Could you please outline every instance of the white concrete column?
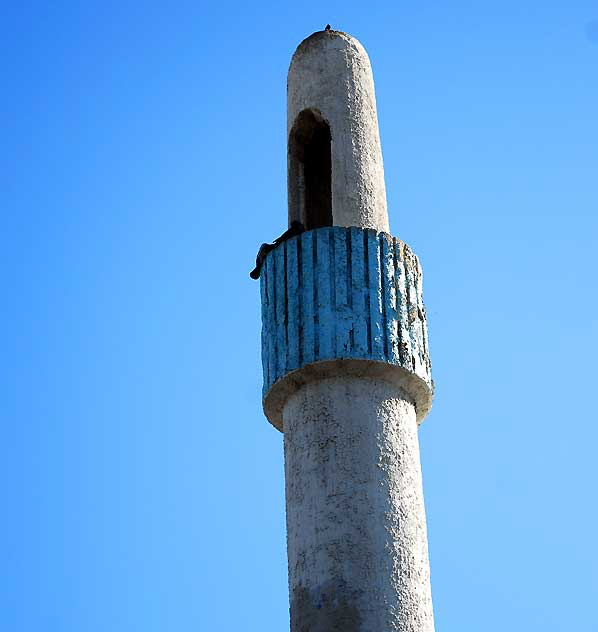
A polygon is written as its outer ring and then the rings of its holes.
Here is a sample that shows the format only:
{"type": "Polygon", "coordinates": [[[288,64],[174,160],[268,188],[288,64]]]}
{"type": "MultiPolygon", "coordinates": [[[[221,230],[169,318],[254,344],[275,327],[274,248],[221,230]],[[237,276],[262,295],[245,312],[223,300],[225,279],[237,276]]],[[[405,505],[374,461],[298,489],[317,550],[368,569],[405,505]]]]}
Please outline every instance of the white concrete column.
{"type": "MultiPolygon", "coordinates": [[[[288,95],[288,136],[290,140],[301,112],[311,111],[327,123],[331,133],[332,201],[333,226],[356,226],[389,232],[389,228],[382,154],[379,134],[373,74],[367,52],[357,39],[343,32],[331,30],[317,32],[305,39],[294,53],[288,73],[287,89],[288,95]]],[[[288,192],[289,196],[289,221],[302,220],[298,168],[289,150],[288,192]]]]}
{"type": "Polygon", "coordinates": [[[271,423],[284,433],[291,632],[432,632],[434,628],[417,426],[430,410],[433,394],[420,261],[406,244],[390,234],[372,73],[367,53],[356,39],[344,33],[328,30],[308,36],[295,51],[288,76],[289,192],[289,220],[304,221],[307,230],[274,248],[266,257],[261,275],[263,396],[264,412],[271,423]]]}
{"type": "Polygon", "coordinates": [[[430,632],[434,631],[422,482],[415,407],[409,397],[399,386],[378,378],[356,377],[334,377],[305,384],[290,396],[283,409],[291,632],[430,632]]]}

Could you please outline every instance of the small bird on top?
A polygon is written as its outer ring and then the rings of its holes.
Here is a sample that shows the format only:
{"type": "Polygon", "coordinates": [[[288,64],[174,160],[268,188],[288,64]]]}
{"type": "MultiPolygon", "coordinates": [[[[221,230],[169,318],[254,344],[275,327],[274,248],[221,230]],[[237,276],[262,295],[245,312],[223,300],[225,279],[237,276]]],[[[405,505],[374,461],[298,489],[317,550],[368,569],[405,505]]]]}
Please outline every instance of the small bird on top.
{"type": "Polygon", "coordinates": [[[325,28],[326,31],[330,31],[331,29],[331,25],[329,24],[327,24],[325,28]]]}

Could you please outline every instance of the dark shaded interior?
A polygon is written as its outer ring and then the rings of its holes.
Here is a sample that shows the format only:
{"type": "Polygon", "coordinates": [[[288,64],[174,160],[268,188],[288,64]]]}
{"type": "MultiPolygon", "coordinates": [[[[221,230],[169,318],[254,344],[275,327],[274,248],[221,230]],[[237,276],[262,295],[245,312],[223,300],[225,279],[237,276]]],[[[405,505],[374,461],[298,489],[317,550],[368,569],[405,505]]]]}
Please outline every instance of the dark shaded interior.
{"type": "Polygon", "coordinates": [[[330,127],[319,114],[311,110],[305,110],[298,116],[292,131],[289,146],[291,161],[295,162],[294,177],[302,181],[290,183],[296,187],[294,192],[302,212],[299,213],[306,230],[333,225],[332,209],[331,170],[331,138],[330,127]]]}

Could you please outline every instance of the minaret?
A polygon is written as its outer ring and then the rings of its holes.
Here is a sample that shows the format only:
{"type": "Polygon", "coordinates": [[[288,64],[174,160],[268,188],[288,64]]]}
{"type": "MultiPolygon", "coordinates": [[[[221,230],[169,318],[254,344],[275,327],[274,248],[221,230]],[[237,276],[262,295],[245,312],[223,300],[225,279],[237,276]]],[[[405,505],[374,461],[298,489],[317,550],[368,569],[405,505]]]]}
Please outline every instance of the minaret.
{"type": "Polygon", "coordinates": [[[326,30],[312,34],[295,51],[288,74],[288,179],[289,221],[300,220],[307,231],[281,243],[267,255],[261,275],[262,320],[263,402],[266,417],[284,436],[288,554],[291,632],[430,632],[434,630],[425,515],[417,428],[431,407],[432,391],[420,262],[406,244],[390,235],[372,70],[366,51],[356,39],[339,31],[326,30]]]}

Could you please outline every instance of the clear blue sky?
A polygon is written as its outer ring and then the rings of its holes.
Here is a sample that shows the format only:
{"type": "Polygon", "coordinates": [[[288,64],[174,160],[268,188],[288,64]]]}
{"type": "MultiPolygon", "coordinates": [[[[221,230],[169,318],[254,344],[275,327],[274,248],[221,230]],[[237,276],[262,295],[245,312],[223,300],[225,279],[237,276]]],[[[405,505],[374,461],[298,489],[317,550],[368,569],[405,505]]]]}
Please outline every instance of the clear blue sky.
{"type": "Polygon", "coordinates": [[[259,290],[248,276],[258,244],[280,233],[286,222],[285,72],[299,41],[328,22],[362,40],[374,67],[392,232],[411,244],[423,262],[436,396],[433,410],[420,431],[437,631],[442,632],[595,631],[598,594],[596,424],[598,169],[598,4],[589,1],[413,2],[344,2],[311,3],[100,2],[12,3],[3,15],[1,184],[2,196],[2,401],[0,561],[0,629],[10,632],[278,632],[288,629],[282,438],[263,418],[260,400],[259,290]]]}

